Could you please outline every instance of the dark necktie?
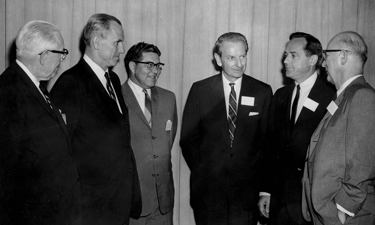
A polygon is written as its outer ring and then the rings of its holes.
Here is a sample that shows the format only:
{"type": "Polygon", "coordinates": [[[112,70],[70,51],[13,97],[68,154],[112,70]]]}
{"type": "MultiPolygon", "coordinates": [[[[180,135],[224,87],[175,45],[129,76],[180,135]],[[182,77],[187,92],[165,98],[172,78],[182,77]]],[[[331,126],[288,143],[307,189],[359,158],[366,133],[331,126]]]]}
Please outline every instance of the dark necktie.
{"type": "Polygon", "coordinates": [[[106,86],[110,97],[117,103],[113,88],[112,89],[111,81],[107,72],[105,72],[105,77],[107,81],[106,86]]]}
{"type": "Polygon", "coordinates": [[[228,84],[231,86],[231,90],[229,98],[229,111],[228,109],[229,114],[228,118],[229,128],[229,132],[231,143],[231,148],[233,143],[236,126],[237,114],[237,106],[236,93],[234,87],[235,84],[233,83],[228,84]]]}
{"type": "Polygon", "coordinates": [[[295,123],[296,117],[297,109],[300,93],[300,87],[298,84],[296,87],[296,93],[292,106],[292,111],[290,125],[291,123],[291,132],[295,123]]]}
{"type": "Polygon", "coordinates": [[[145,93],[145,108],[144,113],[146,118],[148,122],[150,127],[151,127],[152,123],[152,119],[151,121],[152,115],[152,108],[151,99],[146,89],[141,90],[145,93]]]}
{"type": "Polygon", "coordinates": [[[56,119],[56,114],[55,114],[53,105],[52,104],[51,100],[49,96],[49,93],[44,83],[40,82],[39,84],[39,88],[42,92],[45,98],[45,99],[49,106],[52,112],[52,113],[56,119]]]}

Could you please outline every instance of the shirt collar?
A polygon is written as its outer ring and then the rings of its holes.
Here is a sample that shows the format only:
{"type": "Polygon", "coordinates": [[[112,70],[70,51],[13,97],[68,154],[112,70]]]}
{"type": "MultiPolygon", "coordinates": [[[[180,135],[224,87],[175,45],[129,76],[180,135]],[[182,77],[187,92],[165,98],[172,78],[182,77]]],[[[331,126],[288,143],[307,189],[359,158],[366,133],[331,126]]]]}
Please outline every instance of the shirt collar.
{"type": "Polygon", "coordinates": [[[349,79],[343,83],[337,92],[337,95],[335,96],[338,96],[344,91],[347,86],[349,86],[349,84],[357,78],[362,76],[362,74],[360,74],[355,76],[354,76],[349,79]]]}
{"type": "Polygon", "coordinates": [[[16,58],[16,63],[20,66],[31,80],[38,89],[39,89],[39,85],[40,83],[36,78],[28,69],[22,62],[17,59],[16,58]]]}
{"type": "MultiPolygon", "coordinates": [[[[136,84],[129,78],[128,80],[128,84],[134,92],[135,92],[139,95],[143,95],[144,94],[143,92],[143,88],[142,88],[136,84]]],[[[150,89],[146,89],[149,95],[150,96],[151,96],[151,92],[150,89]]]]}
{"type": "Polygon", "coordinates": [[[242,76],[235,81],[234,82],[230,82],[224,75],[222,72],[222,77],[223,83],[226,88],[227,85],[228,87],[230,83],[235,83],[236,88],[237,87],[240,87],[242,80],[242,76]]]}
{"type": "Polygon", "coordinates": [[[296,81],[294,82],[296,86],[299,85],[302,90],[303,89],[304,89],[308,87],[312,87],[314,84],[316,80],[318,75],[317,76],[317,72],[314,72],[311,76],[301,83],[299,84],[296,81]]]}
{"type": "Polygon", "coordinates": [[[104,78],[104,76],[105,72],[108,72],[108,69],[105,71],[97,64],[93,61],[92,60],[90,57],[85,54],[84,54],[83,58],[86,62],[91,68],[97,76],[99,79],[104,78]]]}

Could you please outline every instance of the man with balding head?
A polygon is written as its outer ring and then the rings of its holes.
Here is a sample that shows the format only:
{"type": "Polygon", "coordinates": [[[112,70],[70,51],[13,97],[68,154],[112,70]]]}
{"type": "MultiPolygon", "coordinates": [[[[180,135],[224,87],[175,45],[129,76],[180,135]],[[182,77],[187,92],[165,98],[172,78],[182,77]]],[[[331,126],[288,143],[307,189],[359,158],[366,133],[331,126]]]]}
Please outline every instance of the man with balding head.
{"type": "Polygon", "coordinates": [[[335,85],[337,92],[337,98],[327,107],[328,111],[312,136],[306,160],[303,181],[303,199],[302,208],[305,219],[312,220],[316,225],[351,224],[375,224],[375,198],[374,194],[375,176],[375,153],[374,149],[375,143],[375,91],[365,80],[363,76],[363,68],[367,58],[367,47],[362,37],[357,33],[349,31],[337,34],[330,41],[327,48],[324,52],[324,65],[328,73],[328,80],[335,85]]]}

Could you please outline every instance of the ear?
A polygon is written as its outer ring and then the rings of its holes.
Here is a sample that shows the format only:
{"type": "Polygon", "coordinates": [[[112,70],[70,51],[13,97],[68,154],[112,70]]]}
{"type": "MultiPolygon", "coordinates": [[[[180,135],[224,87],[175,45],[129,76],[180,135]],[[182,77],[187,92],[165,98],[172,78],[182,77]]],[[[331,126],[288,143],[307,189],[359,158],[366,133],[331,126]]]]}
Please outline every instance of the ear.
{"type": "Polygon", "coordinates": [[[99,47],[100,42],[100,38],[98,36],[94,36],[91,41],[92,43],[92,47],[93,45],[94,49],[98,49],[99,47]]]}
{"type": "Polygon", "coordinates": [[[315,55],[311,55],[310,60],[310,66],[313,66],[317,64],[318,60],[318,56],[314,54],[315,55]]]}
{"type": "Polygon", "coordinates": [[[41,55],[40,53],[39,60],[40,63],[43,67],[45,65],[47,58],[48,51],[44,51],[44,53],[43,51],[41,55]]]}
{"type": "Polygon", "coordinates": [[[346,51],[341,51],[339,57],[338,56],[339,60],[339,61],[341,65],[345,65],[348,59],[349,55],[350,54],[346,51]]]}
{"type": "Polygon", "coordinates": [[[129,64],[129,68],[133,75],[134,73],[135,75],[135,69],[136,63],[132,61],[130,61],[129,64]]]}
{"type": "Polygon", "coordinates": [[[222,63],[221,58],[217,53],[214,53],[214,57],[216,61],[216,62],[218,65],[218,66],[222,67],[222,63]]]}

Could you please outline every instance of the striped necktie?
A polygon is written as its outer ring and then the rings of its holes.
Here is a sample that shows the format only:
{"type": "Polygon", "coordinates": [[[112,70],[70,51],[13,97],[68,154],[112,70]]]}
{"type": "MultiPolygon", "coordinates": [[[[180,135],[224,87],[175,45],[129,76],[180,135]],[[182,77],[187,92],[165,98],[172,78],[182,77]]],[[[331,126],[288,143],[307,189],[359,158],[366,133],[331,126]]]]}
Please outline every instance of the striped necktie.
{"type": "Polygon", "coordinates": [[[150,127],[151,127],[152,123],[152,119],[151,121],[152,115],[152,108],[151,99],[146,89],[141,90],[145,93],[145,108],[144,113],[146,118],[148,122],[150,127]]]}
{"type": "Polygon", "coordinates": [[[231,143],[231,148],[233,144],[233,143],[236,126],[237,114],[237,106],[236,93],[234,89],[234,83],[230,83],[229,85],[231,86],[231,90],[229,98],[229,114],[228,118],[229,128],[229,132],[231,143]]]}
{"type": "Polygon", "coordinates": [[[110,97],[116,102],[117,102],[116,99],[113,88],[112,87],[110,78],[107,72],[105,72],[105,75],[104,75],[107,81],[106,86],[110,97]]]}
{"type": "Polygon", "coordinates": [[[39,84],[39,88],[42,92],[45,98],[45,99],[49,106],[55,118],[56,118],[56,115],[54,111],[54,108],[53,108],[51,100],[49,96],[49,93],[44,83],[40,82],[39,84]]]}

